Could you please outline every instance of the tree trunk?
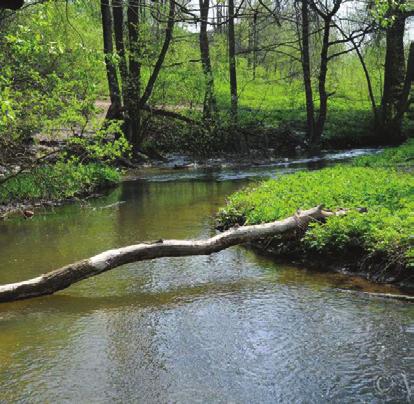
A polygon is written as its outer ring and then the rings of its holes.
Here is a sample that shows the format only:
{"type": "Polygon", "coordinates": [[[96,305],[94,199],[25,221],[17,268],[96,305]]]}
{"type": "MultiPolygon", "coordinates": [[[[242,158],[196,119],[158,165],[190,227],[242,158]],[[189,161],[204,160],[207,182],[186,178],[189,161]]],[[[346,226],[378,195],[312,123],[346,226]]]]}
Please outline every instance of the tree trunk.
{"type": "Polygon", "coordinates": [[[253,20],[253,69],[253,80],[257,79],[256,78],[257,60],[258,36],[257,27],[257,25],[258,11],[254,9],[253,20]]]}
{"type": "Polygon", "coordinates": [[[111,104],[106,115],[106,119],[113,119],[118,117],[121,106],[121,97],[119,84],[113,56],[113,27],[111,11],[109,0],[101,0],[101,10],[102,22],[103,38],[105,62],[111,104]]]}
{"type": "Polygon", "coordinates": [[[310,59],[309,36],[310,38],[309,21],[309,7],[308,0],[302,0],[301,15],[302,19],[301,24],[302,22],[302,67],[306,101],[307,123],[307,136],[310,143],[315,137],[315,126],[314,105],[312,87],[311,78],[310,59]]]}
{"type": "Polygon", "coordinates": [[[324,23],[323,38],[320,59],[320,67],[318,84],[319,94],[319,109],[318,118],[315,124],[314,132],[310,142],[311,150],[316,151],[320,151],[321,141],[321,137],[324,129],[327,113],[327,108],[328,96],[326,90],[326,80],[328,68],[328,58],[329,42],[330,32],[331,18],[325,18],[324,23]]]}
{"type": "Polygon", "coordinates": [[[403,116],[408,109],[410,102],[410,92],[412,84],[414,80],[414,40],[410,44],[409,52],[406,71],[403,89],[398,105],[397,111],[397,115],[395,119],[399,120],[403,118],[403,116]]]}
{"type": "Polygon", "coordinates": [[[115,44],[117,53],[119,60],[119,68],[121,80],[121,93],[124,97],[127,87],[128,77],[128,70],[127,66],[125,46],[124,37],[124,4],[123,0],[112,0],[113,10],[114,31],[115,35],[115,44]]]}
{"type": "Polygon", "coordinates": [[[0,4],[0,9],[5,9],[16,10],[20,8],[24,5],[24,1],[22,0],[2,0],[0,4]]]}
{"type": "Polygon", "coordinates": [[[406,15],[399,9],[393,11],[394,20],[390,26],[386,29],[386,50],[384,74],[384,83],[381,110],[381,127],[379,130],[379,139],[386,144],[397,144],[404,140],[402,133],[402,117],[398,113],[398,105],[401,99],[403,91],[405,75],[404,41],[405,25],[406,15]]]}
{"type": "Polygon", "coordinates": [[[324,219],[333,215],[339,215],[339,213],[324,211],[320,206],[303,212],[299,212],[295,215],[286,219],[270,223],[234,228],[213,237],[203,240],[161,240],[151,243],[142,243],[104,252],[93,257],[69,265],[26,281],[0,286],[0,302],[7,302],[52,294],[58,291],[68,288],[70,285],[128,263],[165,257],[179,257],[195,255],[209,255],[232,246],[299,229],[303,230],[311,221],[324,219]]]}
{"type": "Polygon", "coordinates": [[[152,73],[148,81],[147,85],[143,94],[140,100],[140,108],[142,108],[147,102],[151,95],[156,81],[159,74],[167,52],[172,39],[173,32],[175,20],[175,0],[169,0],[169,12],[167,26],[165,31],[165,35],[163,45],[154,68],[152,73]]]}
{"type": "Polygon", "coordinates": [[[231,120],[232,124],[237,124],[238,116],[238,103],[237,80],[236,62],[235,39],[235,29],[234,25],[235,15],[234,4],[234,0],[229,0],[229,16],[228,39],[229,65],[230,88],[231,102],[231,120]]]}
{"type": "Polygon", "coordinates": [[[211,66],[211,62],[209,48],[209,42],[207,30],[209,9],[209,0],[199,0],[200,10],[200,25],[199,42],[202,65],[205,81],[205,93],[203,107],[203,118],[207,121],[212,121],[216,112],[216,101],[214,91],[214,80],[211,66]]]}
{"type": "Polygon", "coordinates": [[[141,72],[140,55],[139,32],[140,0],[130,0],[127,14],[128,22],[129,48],[129,71],[127,85],[127,95],[125,100],[125,104],[127,116],[128,138],[132,145],[134,151],[138,151],[141,144],[142,134],[142,121],[141,112],[139,105],[141,90],[141,72]]]}

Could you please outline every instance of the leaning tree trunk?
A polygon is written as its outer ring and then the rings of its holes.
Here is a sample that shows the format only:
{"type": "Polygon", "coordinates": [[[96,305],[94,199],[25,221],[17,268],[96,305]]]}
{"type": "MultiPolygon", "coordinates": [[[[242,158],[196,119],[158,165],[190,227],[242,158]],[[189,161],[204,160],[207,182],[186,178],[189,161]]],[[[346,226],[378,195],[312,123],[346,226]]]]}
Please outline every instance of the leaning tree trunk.
{"type": "Polygon", "coordinates": [[[0,286],[0,302],[7,302],[52,294],[58,291],[68,288],[70,285],[128,263],[165,257],[179,257],[195,255],[208,255],[238,244],[249,242],[278,234],[282,234],[299,229],[303,231],[311,221],[322,220],[334,215],[342,215],[346,211],[333,212],[324,210],[319,206],[296,214],[286,219],[264,224],[234,228],[213,237],[202,240],[161,240],[150,243],[142,243],[104,252],[93,257],[69,265],[26,281],[0,286]]]}
{"type": "Polygon", "coordinates": [[[379,134],[379,140],[386,144],[397,144],[404,140],[402,133],[402,117],[398,112],[398,106],[403,93],[405,74],[404,42],[405,24],[406,17],[402,11],[397,10],[394,14],[395,19],[391,25],[386,29],[386,50],[384,74],[384,80],[383,95],[381,109],[381,118],[380,122],[381,126],[378,130],[379,134]]]}
{"type": "Polygon", "coordinates": [[[147,84],[140,101],[139,105],[141,109],[145,106],[149,99],[153,91],[155,83],[161,70],[163,64],[168,50],[172,39],[175,21],[175,10],[176,0],[169,0],[169,9],[168,20],[167,25],[165,31],[164,41],[156,63],[147,84]]]}

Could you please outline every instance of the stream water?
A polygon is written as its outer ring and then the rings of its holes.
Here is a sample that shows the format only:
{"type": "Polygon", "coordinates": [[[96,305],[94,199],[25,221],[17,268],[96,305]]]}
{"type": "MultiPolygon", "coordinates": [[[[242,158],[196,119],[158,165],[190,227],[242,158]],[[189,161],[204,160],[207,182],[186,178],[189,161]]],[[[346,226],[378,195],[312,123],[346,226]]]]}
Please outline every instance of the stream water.
{"type": "MultiPolygon", "coordinates": [[[[131,264],[82,282],[53,296],[0,305],[0,402],[71,402],[76,403],[151,402],[221,402],[244,403],[284,402],[290,403],[413,402],[414,395],[414,305],[405,302],[369,297],[360,290],[393,291],[391,287],[373,286],[362,280],[341,275],[310,271],[279,263],[241,247],[235,247],[208,257],[174,258],[131,264]]],[[[318,162],[301,162],[240,170],[148,170],[133,174],[134,180],[127,181],[104,197],[86,203],[69,205],[37,213],[32,220],[14,219],[0,223],[0,284],[22,280],[107,249],[146,240],[165,238],[200,238],[215,234],[213,216],[228,195],[256,178],[283,174],[318,162]]]]}

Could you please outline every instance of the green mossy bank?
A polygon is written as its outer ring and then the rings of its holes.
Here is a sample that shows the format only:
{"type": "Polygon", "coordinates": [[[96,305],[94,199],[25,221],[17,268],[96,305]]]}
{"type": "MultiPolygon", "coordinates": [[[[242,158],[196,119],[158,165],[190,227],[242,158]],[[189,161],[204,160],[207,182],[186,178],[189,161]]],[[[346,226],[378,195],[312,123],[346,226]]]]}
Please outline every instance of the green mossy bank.
{"type": "Polygon", "coordinates": [[[86,164],[70,162],[57,162],[59,163],[46,165],[36,168],[29,172],[21,173],[5,182],[0,184],[0,213],[20,204],[29,205],[45,202],[56,202],[79,196],[90,194],[98,190],[119,182],[121,175],[118,170],[110,166],[100,163],[90,163],[86,164]]]}
{"type": "Polygon", "coordinates": [[[333,167],[311,172],[301,172],[266,181],[247,188],[231,196],[226,206],[219,211],[219,223],[225,228],[238,224],[255,224],[267,222],[290,216],[298,209],[306,209],[320,204],[329,209],[345,208],[350,210],[346,215],[329,218],[325,223],[314,223],[307,229],[284,238],[276,237],[271,240],[263,240],[257,246],[271,252],[312,262],[317,262],[319,267],[334,267],[361,274],[374,281],[396,283],[414,291],[414,176],[412,172],[414,164],[414,141],[411,141],[397,148],[388,149],[380,154],[356,159],[350,164],[340,164],[333,167]],[[358,208],[366,208],[366,212],[361,214],[358,208]]]}

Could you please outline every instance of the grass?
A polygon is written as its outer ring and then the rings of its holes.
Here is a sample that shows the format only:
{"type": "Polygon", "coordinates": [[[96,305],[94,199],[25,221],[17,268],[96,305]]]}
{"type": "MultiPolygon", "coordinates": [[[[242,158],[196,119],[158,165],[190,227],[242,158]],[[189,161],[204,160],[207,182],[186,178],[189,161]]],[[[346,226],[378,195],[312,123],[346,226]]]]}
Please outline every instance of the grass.
{"type": "Polygon", "coordinates": [[[366,167],[411,168],[414,164],[414,139],[411,139],[403,145],[399,147],[390,148],[383,151],[381,154],[373,156],[364,156],[357,159],[353,162],[354,166],[366,167]]]}
{"type": "Polygon", "coordinates": [[[266,181],[238,192],[230,197],[227,204],[219,213],[219,221],[228,227],[236,223],[243,224],[257,224],[276,220],[290,216],[298,209],[306,209],[321,204],[330,209],[347,208],[351,209],[347,216],[330,218],[323,224],[313,223],[297,242],[304,254],[339,255],[343,256],[352,251],[359,250],[359,255],[368,256],[376,254],[386,257],[387,262],[401,263],[407,268],[414,266],[414,175],[401,171],[397,171],[395,167],[412,162],[414,155],[414,142],[412,141],[398,148],[389,149],[378,155],[356,159],[351,165],[339,165],[318,171],[297,173],[266,181]],[[360,213],[354,208],[367,207],[367,213],[360,213]]]}
{"type": "MultiPolygon", "coordinates": [[[[254,79],[252,69],[248,65],[246,57],[238,56],[237,61],[238,97],[239,111],[237,129],[252,133],[252,138],[260,135],[260,128],[278,128],[287,126],[296,132],[305,133],[306,117],[306,104],[300,65],[293,65],[290,72],[290,64],[276,63],[277,68],[265,68],[259,64],[254,79]]],[[[355,55],[349,55],[341,59],[341,64],[332,63],[329,68],[327,91],[334,93],[329,99],[328,114],[321,145],[326,148],[342,148],[372,145],[377,143],[373,131],[373,115],[368,95],[366,81],[361,67],[355,55]]],[[[201,67],[197,64],[185,64],[173,69],[164,69],[159,76],[153,96],[152,103],[160,105],[177,106],[179,112],[200,119],[204,93],[201,67]]],[[[225,45],[215,38],[215,46],[212,50],[212,60],[216,95],[219,114],[218,125],[220,130],[212,134],[207,143],[216,151],[234,151],[234,141],[223,141],[222,132],[229,129],[230,103],[227,57],[225,45]]],[[[181,128],[172,121],[154,135],[150,133],[148,141],[153,142],[160,151],[190,152],[195,149],[205,150],[205,139],[198,133],[185,133],[187,128],[181,128]]],[[[197,43],[192,48],[181,43],[177,53],[188,54],[187,59],[195,59],[199,58],[197,43]]],[[[376,100],[380,100],[381,78],[372,71],[376,100]]],[[[253,148],[268,141],[266,134],[256,144],[253,138],[248,144],[253,148]]],[[[176,61],[173,51],[167,65],[176,61]]],[[[315,88],[315,108],[318,108],[317,88],[315,88]]],[[[375,60],[369,60],[375,66],[375,60]]]]}
{"type": "Polygon", "coordinates": [[[0,185],[0,205],[5,205],[9,203],[22,202],[54,201],[61,200],[91,192],[96,189],[119,181],[120,175],[116,169],[102,164],[96,163],[82,164],[69,162],[67,163],[59,162],[54,165],[46,165],[21,174],[0,185]]]}

